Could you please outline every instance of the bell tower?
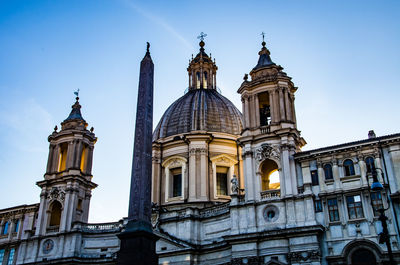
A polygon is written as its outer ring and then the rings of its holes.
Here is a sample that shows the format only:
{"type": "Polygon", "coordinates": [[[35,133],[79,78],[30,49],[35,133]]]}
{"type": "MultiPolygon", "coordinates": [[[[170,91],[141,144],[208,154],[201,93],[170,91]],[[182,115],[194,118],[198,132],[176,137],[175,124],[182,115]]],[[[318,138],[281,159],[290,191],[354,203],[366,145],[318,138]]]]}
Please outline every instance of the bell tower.
{"type": "Polygon", "coordinates": [[[306,143],[297,129],[294,101],[294,95],[297,89],[287,74],[283,72],[283,68],[272,61],[264,40],[263,40],[257,65],[250,71],[250,77],[246,74],[238,92],[241,96],[244,121],[244,129],[239,140],[243,148],[243,153],[245,177],[246,200],[255,201],[264,200],[269,198],[293,196],[297,194],[297,182],[293,155],[301,149],[306,143]]]}
{"type": "Polygon", "coordinates": [[[88,222],[89,207],[91,195],[91,190],[98,186],[92,180],[92,163],[94,146],[97,140],[93,131],[93,126],[90,130],[86,130],[88,125],[81,115],[79,97],[76,97],[76,102],[72,105],[72,109],[69,115],[61,124],[60,132],[56,126],[53,132],[48,138],[50,144],[47,167],[44,176],[44,180],[38,181],[37,184],[42,190],[40,196],[40,205],[35,235],[43,235],[47,233],[66,232],[71,230],[74,221],[88,222]]]}

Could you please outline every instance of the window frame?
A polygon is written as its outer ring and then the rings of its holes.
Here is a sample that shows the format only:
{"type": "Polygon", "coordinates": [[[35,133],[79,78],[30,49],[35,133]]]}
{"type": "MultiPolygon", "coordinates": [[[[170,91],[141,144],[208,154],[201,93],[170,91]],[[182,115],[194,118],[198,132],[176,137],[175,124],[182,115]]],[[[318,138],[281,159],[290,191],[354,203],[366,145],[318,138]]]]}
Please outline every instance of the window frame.
{"type": "Polygon", "coordinates": [[[323,165],[324,176],[325,180],[333,180],[333,169],[332,164],[328,163],[327,163],[323,165]],[[327,170],[330,173],[328,174],[327,174],[327,170]],[[330,175],[331,176],[328,176],[326,175],[330,175]],[[329,165],[329,170],[328,168],[329,165]]]}
{"type": "Polygon", "coordinates": [[[344,174],[345,177],[352,176],[356,175],[355,170],[354,164],[353,160],[349,159],[345,159],[343,162],[343,166],[344,174]],[[346,162],[350,162],[350,164],[346,164],[346,162]]]}
{"type": "Polygon", "coordinates": [[[373,171],[371,170],[376,169],[375,164],[375,160],[372,156],[368,156],[365,160],[366,170],[367,174],[373,173],[371,172],[373,171]],[[368,162],[370,161],[372,160],[372,164],[368,162]]]}
{"type": "Polygon", "coordinates": [[[314,202],[314,207],[315,213],[323,212],[323,208],[321,199],[315,199],[314,202]]]}
{"type": "Polygon", "coordinates": [[[216,199],[230,199],[230,195],[232,194],[231,188],[232,184],[231,181],[235,172],[235,166],[238,162],[238,161],[227,155],[223,154],[210,158],[212,164],[213,192],[213,198],[216,199]],[[227,173],[227,195],[219,195],[217,192],[217,167],[226,167],[228,168],[227,173]]]}
{"type": "Polygon", "coordinates": [[[336,198],[328,198],[327,200],[327,204],[328,214],[329,222],[336,222],[340,221],[340,217],[339,206],[338,199],[336,198]],[[334,205],[330,205],[330,201],[335,201],[335,203],[334,205]],[[335,218],[333,221],[331,218],[332,216],[335,217],[335,218]],[[331,213],[335,213],[332,215],[331,214],[331,213]],[[336,213],[338,214],[335,214],[336,213]]]}
{"type": "Polygon", "coordinates": [[[319,186],[319,181],[318,170],[316,169],[312,170],[310,170],[310,174],[312,183],[312,186],[319,186]]]}
{"type": "Polygon", "coordinates": [[[349,220],[361,219],[365,218],[365,217],[362,200],[362,195],[360,194],[355,194],[351,195],[347,195],[345,196],[346,202],[346,206],[349,220]],[[359,197],[359,201],[355,201],[355,199],[354,199],[357,195],[359,197]],[[353,202],[349,202],[349,199],[353,197],[353,202]],[[354,212],[354,216],[351,215],[351,210],[355,211],[354,212]],[[360,217],[359,215],[359,210],[361,213],[360,217]]]}
{"type": "Polygon", "coordinates": [[[164,173],[165,177],[164,196],[164,200],[166,203],[170,202],[183,201],[185,198],[185,180],[187,163],[187,159],[183,157],[179,156],[171,156],[162,163],[162,165],[165,175],[164,173]],[[181,196],[178,196],[174,197],[173,194],[173,177],[174,177],[172,172],[174,169],[178,169],[179,167],[181,171],[181,196]]]}

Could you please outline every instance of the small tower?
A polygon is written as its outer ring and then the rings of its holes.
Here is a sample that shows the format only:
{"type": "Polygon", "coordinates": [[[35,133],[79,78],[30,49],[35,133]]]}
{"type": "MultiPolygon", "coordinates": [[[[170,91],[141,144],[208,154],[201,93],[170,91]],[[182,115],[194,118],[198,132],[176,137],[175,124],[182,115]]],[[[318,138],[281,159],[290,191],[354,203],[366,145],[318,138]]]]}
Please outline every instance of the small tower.
{"type": "Polygon", "coordinates": [[[204,48],[205,44],[203,40],[204,36],[205,35],[201,35],[201,40],[199,44],[200,46],[200,50],[196,57],[190,60],[189,65],[187,69],[189,77],[189,90],[200,89],[217,89],[216,82],[216,72],[218,68],[212,58],[206,54],[204,48]]]}
{"type": "Polygon", "coordinates": [[[90,131],[86,129],[88,125],[81,115],[79,97],[76,97],[76,101],[72,107],[71,113],[61,124],[61,130],[57,132],[57,125],[53,133],[47,138],[50,143],[48,159],[46,172],[42,181],[38,181],[37,185],[42,189],[40,197],[40,205],[35,235],[43,235],[47,233],[62,232],[66,232],[71,230],[74,221],[88,222],[88,217],[91,192],[97,185],[91,181],[93,176],[91,175],[94,144],[98,141],[93,132],[93,127],[90,131]]]}
{"type": "Polygon", "coordinates": [[[294,101],[294,94],[297,89],[294,85],[281,66],[277,65],[271,60],[270,51],[266,48],[266,44],[263,40],[257,65],[250,72],[251,80],[245,75],[244,80],[237,92],[241,95],[244,120],[244,129],[239,140],[243,148],[244,168],[246,176],[246,200],[257,201],[267,197],[285,197],[297,194],[297,182],[293,154],[299,151],[306,143],[297,129],[294,101]]]}

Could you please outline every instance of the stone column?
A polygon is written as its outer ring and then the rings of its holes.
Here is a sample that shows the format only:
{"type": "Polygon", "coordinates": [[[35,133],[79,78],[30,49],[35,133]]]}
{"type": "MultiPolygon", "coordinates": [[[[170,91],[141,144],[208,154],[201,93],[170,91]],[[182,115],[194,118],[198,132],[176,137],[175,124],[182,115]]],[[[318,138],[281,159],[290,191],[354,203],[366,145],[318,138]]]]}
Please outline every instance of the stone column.
{"type": "Polygon", "coordinates": [[[256,122],[255,105],[255,99],[254,95],[251,95],[249,98],[249,103],[250,107],[249,105],[250,113],[250,125],[251,123],[250,127],[252,128],[256,127],[256,122]]]}
{"type": "Polygon", "coordinates": [[[92,170],[93,154],[94,146],[88,146],[87,149],[87,159],[86,164],[85,173],[90,175],[92,174],[92,170]]]}
{"type": "Polygon", "coordinates": [[[358,157],[358,164],[360,169],[361,183],[362,186],[368,186],[368,182],[367,175],[366,165],[363,157],[358,157]]]}
{"type": "Polygon", "coordinates": [[[317,168],[320,190],[322,192],[324,192],[326,190],[326,186],[325,182],[324,173],[322,166],[322,163],[320,162],[316,165],[318,166],[318,170],[317,168]]]}
{"type": "Polygon", "coordinates": [[[288,195],[293,195],[293,189],[292,184],[290,171],[289,154],[288,146],[284,145],[282,145],[281,162],[282,160],[283,177],[285,181],[284,182],[285,194],[288,195]]]}
{"type": "Polygon", "coordinates": [[[50,144],[49,147],[49,151],[47,164],[46,173],[50,173],[54,170],[52,170],[53,162],[53,156],[55,155],[54,152],[55,146],[54,144],[50,144]]]}
{"type": "Polygon", "coordinates": [[[289,98],[289,94],[287,93],[289,93],[287,89],[285,89],[284,94],[285,98],[285,102],[286,112],[287,120],[291,121],[292,119],[291,115],[292,111],[291,110],[291,106],[289,98]]]}
{"type": "Polygon", "coordinates": [[[199,150],[200,154],[200,175],[201,179],[200,184],[200,200],[207,200],[207,194],[208,174],[208,165],[207,150],[206,148],[202,148],[199,150]]]}
{"type": "Polygon", "coordinates": [[[273,97],[272,93],[270,91],[268,92],[269,98],[270,111],[271,117],[271,123],[273,123],[274,122],[276,118],[275,115],[276,117],[275,113],[275,109],[273,105],[274,100],[273,97]]]}
{"type": "Polygon", "coordinates": [[[280,118],[280,113],[279,98],[279,94],[278,89],[275,89],[273,92],[273,107],[275,115],[274,122],[277,123],[279,122],[280,118]]]}
{"type": "Polygon", "coordinates": [[[295,98],[294,94],[291,94],[292,100],[291,99],[292,113],[292,118],[294,123],[296,124],[297,122],[295,108],[295,98]]]}
{"type": "Polygon", "coordinates": [[[258,94],[256,94],[254,95],[255,115],[255,127],[259,127],[260,125],[260,116],[259,101],[258,94]]]}
{"type": "MultiPolygon", "coordinates": [[[[79,140],[76,145],[76,150],[74,162],[74,168],[80,169],[82,157],[83,147],[83,142],[80,140],[79,140]]],[[[83,169],[81,169],[83,174],[86,170],[86,166],[84,165],[83,169]]],[[[87,153],[85,158],[84,156],[83,158],[85,163],[87,162],[87,153]]]]}
{"type": "Polygon", "coordinates": [[[279,89],[279,103],[280,109],[279,107],[280,111],[280,118],[282,121],[286,120],[285,109],[284,98],[282,89],[279,89]]]}
{"type": "Polygon", "coordinates": [[[196,150],[193,148],[191,148],[189,152],[189,184],[188,182],[189,188],[189,196],[188,201],[196,201],[196,150]]]}
{"type": "MultiPolygon", "coordinates": [[[[242,103],[242,107],[243,117],[246,117],[246,105],[245,101],[246,102],[245,98],[242,97],[241,100],[242,103]]],[[[247,128],[247,121],[248,120],[244,119],[244,128],[247,128]]]]}
{"type": "Polygon", "coordinates": [[[246,201],[254,201],[255,199],[254,185],[253,162],[252,164],[253,158],[253,153],[251,149],[250,145],[246,145],[243,151],[244,151],[243,156],[244,160],[244,164],[245,180],[245,195],[246,201]]]}
{"type": "Polygon", "coordinates": [[[60,145],[56,145],[58,146],[55,146],[54,151],[52,166],[52,168],[51,172],[57,172],[59,168],[60,151],[61,149],[60,145]]]}
{"type": "Polygon", "coordinates": [[[47,202],[46,198],[47,194],[45,187],[44,189],[43,187],[40,196],[40,202],[38,216],[37,220],[36,227],[35,235],[37,236],[44,235],[46,230],[47,222],[47,216],[46,212],[47,208],[47,202]]]}
{"type": "Polygon", "coordinates": [[[336,189],[342,189],[342,183],[341,183],[337,159],[334,159],[333,161],[333,165],[332,169],[333,177],[336,189]]]}
{"type": "Polygon", "coordinates": [[[74,162],[75,150],[75,140],[68,142],[67,154],[66,165],[66,170],[68,170],[73,167],[74,162]]]}
{"type": "Polygon", "coordinates": [[[245,102],[245,111],[244,115],[245,119],[245,126],[246,128],[250,128],[251,127],[250,122],[249,104],[249,99],[247,96],[244,98],[245,102]]]}
{"type": "Polygon", "coordinates": [[[309,162],[308,161],[306,162],[302,162],[301,165],[303,178],[304,192],[305,194],[309,194],[312,192],[311,189],[312,182],[311,177],[309,162]]]}

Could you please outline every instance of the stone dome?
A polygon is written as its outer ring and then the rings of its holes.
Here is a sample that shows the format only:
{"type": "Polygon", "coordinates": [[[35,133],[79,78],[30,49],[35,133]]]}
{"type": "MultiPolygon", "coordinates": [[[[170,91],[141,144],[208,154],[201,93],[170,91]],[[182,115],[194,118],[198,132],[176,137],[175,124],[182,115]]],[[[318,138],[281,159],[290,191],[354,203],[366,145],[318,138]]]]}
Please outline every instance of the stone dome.
{"type": "Polygon", "coordinates": [[[242,115],[232,102],[223,96],[214,89],[194,89],[188,91],[186,94],[174,102],[165,112],[157,126],[153,134],[153,141],[162,138],[179,134],[200,130],[210,132],[221,132],[230,134],[239,135],[243,128],[242,115]]]}

